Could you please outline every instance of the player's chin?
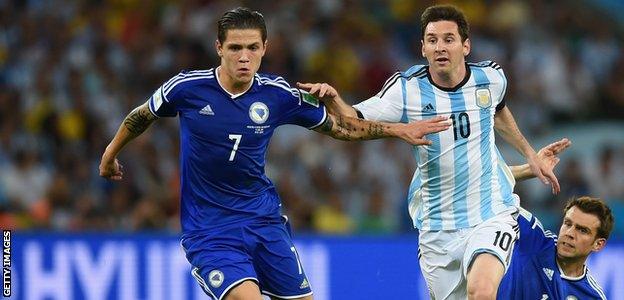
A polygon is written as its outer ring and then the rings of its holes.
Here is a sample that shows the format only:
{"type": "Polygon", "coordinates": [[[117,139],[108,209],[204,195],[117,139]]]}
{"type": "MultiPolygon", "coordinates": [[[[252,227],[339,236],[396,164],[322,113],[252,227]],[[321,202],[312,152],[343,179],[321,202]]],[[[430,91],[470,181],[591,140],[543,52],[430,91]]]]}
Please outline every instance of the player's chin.
{"type": "Polygon", "coordinates": [[[576,256],[576,255],[573,249],[565,247],[559,246],[557,248],[557,252],[558,256],[565,258],[572,258],[576,256]]]}
{"type": "Polygon", "coordinates": [[[238,74],[237,74],[236,78],[239,83],[248,84],[250,83],[253,78],[253,74],[249,73],[240,73],[238,74]]]}

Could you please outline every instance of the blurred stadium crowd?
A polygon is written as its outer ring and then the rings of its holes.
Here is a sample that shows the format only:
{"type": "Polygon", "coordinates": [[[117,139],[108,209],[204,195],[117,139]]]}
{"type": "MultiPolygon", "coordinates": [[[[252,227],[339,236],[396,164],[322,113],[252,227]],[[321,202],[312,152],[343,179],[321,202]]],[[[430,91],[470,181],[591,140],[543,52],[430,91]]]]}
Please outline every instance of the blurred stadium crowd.
{"type": "MultiPolygon", "coordinates": [[[[344,1],[322,0],[298,1],[150,1],[134,0],[82,1],[0,1],[0,224],[5,228],[75,231],[90,230],[122,231],[155,230],[178,231],[178,131],[176,119],[161,120],[126,148],[120,158],[126,175],[122,182],[110,182],[97,176],[101,153],[128,112],[148,98],[155,88],[182,69],[207,69],[219,64],[214,49],[216,21],[225,10],[241,5],[260,10],[268,21],[269,47],[260,72],[282,74],[289,82],[327,82],[337,87],[348,101],[355,103],[375,94],[389,75],[417,63],[424,63],[420,55],[420,14],[429,3],[421,1],[344,1]]],[[[562,137],[548,135],[560,124],[578,123],[581,127],[595,120],[624,121],[624,25],[595,4],[583,1],[504,1],[454,1],[465,11],[471,24],[472,52],[468,61],[495,60],[505,69],[509,82],[506,100],[529,141],[539,136],[552,140],[562,137]]],[[[299,232],[384,234],[411,231],[405,195],[415,166],[409,145],[393,140],[355,143],[340,142],[300,128],[286,127],[277,131],[271,146],[266,170],[279,189],[285,209],[299,232]]],[[[557,220],[563,200],[573,195],[590,194],[608,199],[613,206],[624,207],[624,147],[605,145],[596,152],[594,171],[580,166],[585,157],[571,156],[562,161],[557,172],[563,189],[561,196],[553,197],[545,186],[535,196],[526,185],[517,186],[524,206],[557,220]]]]}

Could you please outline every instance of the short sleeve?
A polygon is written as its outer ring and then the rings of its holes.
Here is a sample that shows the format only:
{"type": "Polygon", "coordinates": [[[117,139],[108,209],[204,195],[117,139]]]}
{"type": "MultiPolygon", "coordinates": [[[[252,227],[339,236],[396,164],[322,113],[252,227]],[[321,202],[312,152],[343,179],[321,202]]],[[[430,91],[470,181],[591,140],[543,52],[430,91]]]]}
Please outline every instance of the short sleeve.
{"type": "Polygon", "coordinates": [[[174,117],[178,114],[176,106],[176,102],[179,102],[182,87],[178,85],[179,81],[178,80],[182,75],[184,73],[180,73],[166,82],[157,89],[152,95],[149,99],[149,106],[150,110],[155,116],[162,117],[174,117]]]}
{"type": "Polygon", "coordinates": [[[548,247],[553,245],[556,241],[556,234],[544,229],[541,223],[534,215],[522,208],[520,208],[520,213],[518,219],[518,224],[520,232],[519,239],[516,246],[522,254],[530,254],[539,252],[548,247]]]}
{"type": "Polygon", "coordinates": [[[399,72],[397,72],[387,80],[382,89],[379,93],[372,97],[353,106],[356,110],[360,112],[364,119],[368,120],[386,122],[400,122],[403,111],[403,86],[402,77],[399,72]]]}
{"type": "Polygon", "coordinates": [[[292,98],[286,103],[289,103],[286,108],[286,114],[285,123],[292,124],[308,128],[309,129],[313,129],[324,123],[327,117],[326,109],[323,103],[306,92],[297,89],[293,89],[291,94],[286,96],[292,98]]]}
{"type": "Polygon", "coordinates": [[[507,85],[507,79],[503,70],[498,64],[494,63],[494,67],[493,67],[496,72],[496,76],[498,77],[500,81],[498,87],[499,85],[499,89],[496,94],[497,96],[498,94],[498,100],[496,106],[496,111],[500,111],[502,109],[506,106],[505,97],[507,85]]]}

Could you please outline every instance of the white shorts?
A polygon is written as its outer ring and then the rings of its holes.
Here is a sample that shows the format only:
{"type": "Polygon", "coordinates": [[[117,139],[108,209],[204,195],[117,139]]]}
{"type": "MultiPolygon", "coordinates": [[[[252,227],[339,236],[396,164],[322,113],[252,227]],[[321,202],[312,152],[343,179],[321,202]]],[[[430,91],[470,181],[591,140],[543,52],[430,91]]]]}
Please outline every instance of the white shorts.
{"type": "Polygon", "coordinates": [[[419,261],[421,269],[428,286],[431,298],[436,300],[449,299],[467,299],[467,285],[466,276],[473,261],[478,254],[489,253],[497,257],[504,266],[506,272],[509,265],[515,242],[519,236],[519,230],[517,222],[517,207],[502,213],[474,227],[455,230],[433,231],[421,231],[419,238],[419,261]]]}

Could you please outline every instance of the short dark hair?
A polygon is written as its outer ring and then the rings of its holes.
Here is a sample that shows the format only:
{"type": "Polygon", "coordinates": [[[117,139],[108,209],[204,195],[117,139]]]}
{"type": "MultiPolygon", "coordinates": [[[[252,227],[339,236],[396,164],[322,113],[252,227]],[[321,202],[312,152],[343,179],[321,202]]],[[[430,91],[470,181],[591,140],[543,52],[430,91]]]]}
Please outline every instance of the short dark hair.
{"type": "Polygon", "coordinates": [[[267,39],[267,31],[265,21],[262,14],[256,11],[253,11],[247,8],[239,7],[238,8],[228,11],[217,21],[218,29],[218,39],[220,43],[224,42],[226,38],[227,30],[234,29],[260,29],[262,40],[264,43],[267,39]]]}
{"type": "Polygon", "coordinates": [[[603,238],[608,239],[613,228],[614,222],[614,218],[612,214],[611,209],[606,205],[604,201],[600,199],[587,196],[570,199],[563,210],[564,214],[573,207],[576,207],[582,211],[582,212],[594,215],[598,218],[600,222],[600,226],[598,227],[597,236],[599,238],[603,238]]]}
{"type": "Polygon", "coordinates": [[[421,16],[421,26],[422,38],[424,41],[425,30],[428,24],[432,22],[441,21],[451,21],[457,24],[459,33],[463,43],[468,37],[469,33],[469,25],[466,18],[464,14],[460,9],[455,6],[451,5],[434,5],[436,6],[431,6],[426,9],[421,16]]]}

